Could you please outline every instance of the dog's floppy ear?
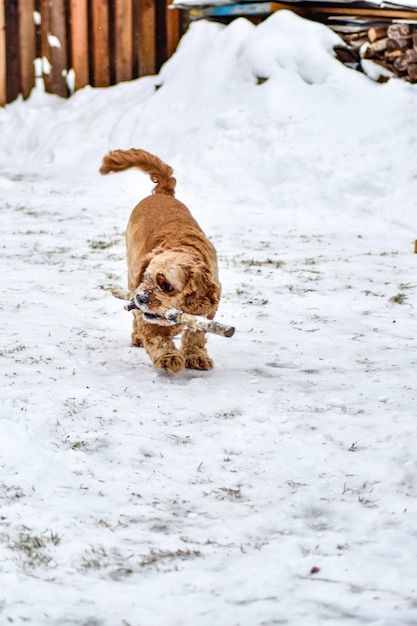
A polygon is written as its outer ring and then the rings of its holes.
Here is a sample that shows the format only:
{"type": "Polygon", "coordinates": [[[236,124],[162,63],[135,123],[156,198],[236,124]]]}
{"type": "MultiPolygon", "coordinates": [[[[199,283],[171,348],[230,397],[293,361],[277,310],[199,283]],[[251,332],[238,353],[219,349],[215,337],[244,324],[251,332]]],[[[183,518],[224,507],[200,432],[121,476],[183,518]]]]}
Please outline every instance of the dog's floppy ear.
{"type": "Polygon", "coordinates": [[[212,279],[209,269],[205,264],[202,263],[197,265],[189,267],[188,270],[189,274],[187,283],[182,292],[181,307],[183,311],[196,315],[203,315],[211,319],[214,317],[219,302],[221,289],[219,284],[212,279]]]}
{"type": "Polygon", "coordinates": [[[163,248],[157,248],[148,253],[140,260],[140,264],[131,271],[129,269],[129,275],[128,279],[129,289],[132,291],[138,287],[142,281],[144,272],[153,258],[158,254],[163,252],[163,248]]]}

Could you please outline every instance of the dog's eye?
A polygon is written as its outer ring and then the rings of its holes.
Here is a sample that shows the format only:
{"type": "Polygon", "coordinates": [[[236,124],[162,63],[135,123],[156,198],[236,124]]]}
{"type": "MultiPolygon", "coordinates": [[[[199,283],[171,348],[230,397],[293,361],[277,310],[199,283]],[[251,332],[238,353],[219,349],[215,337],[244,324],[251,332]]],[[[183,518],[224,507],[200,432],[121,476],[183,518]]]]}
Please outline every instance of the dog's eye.
{"type": "Polygon", "coordinates": [[[162,276],[158,276],[157,282],[162,291],[166,293],[170,293],[170,292],[174,291],[174,287],[162,276]]]}
{"type": "Polygon", "coordinates": [[[174,288],[166,281],[163,281],[161,286],[162,290],[168,293],[173,291],[174,288]]]}

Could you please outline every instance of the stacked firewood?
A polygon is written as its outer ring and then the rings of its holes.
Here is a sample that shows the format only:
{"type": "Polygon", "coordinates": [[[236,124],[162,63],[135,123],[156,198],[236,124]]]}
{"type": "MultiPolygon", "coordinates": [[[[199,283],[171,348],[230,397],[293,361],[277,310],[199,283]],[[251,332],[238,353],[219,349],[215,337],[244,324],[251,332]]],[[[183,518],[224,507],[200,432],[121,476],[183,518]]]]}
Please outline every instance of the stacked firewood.
{"type": "Polygon", "coordinates": [[[373,28],[368,31],[369,44],[365,49],[364,58],[371,59],[397,75],[406,78],[411,82],[417,82],[417,28],[406,23],[394,23],[385,28],[373,28]]]}
{"type": "MultiPolygon", "coordinates": [[[[349,48],[336,46],[335,51],[338,58],[345,63],[363,71],[362,59],[370,60],[386,69],[390,73],[413,83],[417,82],[417,26],[406,23],[393,23],[383,26],[376,26],[354,34],[342,35],[349,48]]],[[[382,81],[388,78],[381,77],[382,81]]]]}

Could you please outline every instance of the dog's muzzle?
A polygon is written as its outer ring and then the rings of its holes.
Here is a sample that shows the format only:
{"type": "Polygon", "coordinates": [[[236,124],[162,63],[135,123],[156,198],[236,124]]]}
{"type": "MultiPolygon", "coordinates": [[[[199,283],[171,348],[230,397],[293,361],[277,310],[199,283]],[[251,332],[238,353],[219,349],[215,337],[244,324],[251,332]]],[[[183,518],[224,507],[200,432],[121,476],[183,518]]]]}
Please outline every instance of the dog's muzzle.
{"type": "Polygon", "coordinates": [[[133,297],[130,301],[126,308],[128,311],[136,309],[144,311],[149,303],[149,294],[143,290],[139,292],[135,293],[133,297]]]}
{"type": "Polygon", "coordinates": [[[156,313],[154,313],[148,310],[149,299],[149,293],[145,291],[141,291],[136,293],[125,308],[127,311],[136,310],[140,310],[142,313],[143,319],[148,322],[165,326],[175,323],[168,319],[163,315],[156,313]]]}

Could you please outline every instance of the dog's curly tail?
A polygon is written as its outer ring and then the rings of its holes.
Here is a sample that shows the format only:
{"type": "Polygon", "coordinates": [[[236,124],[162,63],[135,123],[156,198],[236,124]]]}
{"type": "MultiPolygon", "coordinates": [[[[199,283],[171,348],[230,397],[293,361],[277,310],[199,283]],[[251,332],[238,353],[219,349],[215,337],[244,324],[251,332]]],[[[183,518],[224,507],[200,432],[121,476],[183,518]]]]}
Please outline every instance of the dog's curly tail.
{"type": "Polygon", "coordinates": [[[163,194],[173,196],[175,195],[176,180],[173,176],[173,169],[168,165],[162,162],[158,157],[140,149],[132,149],[126,150],[118,150],[112,151],[104,157],[102,165],[100,169],[100,174],[106,174],[110,172],[117,172],[136,167],[148,174],[156,185],[153,190],[153,194],[163,194]]]}

